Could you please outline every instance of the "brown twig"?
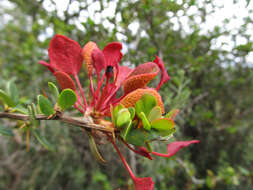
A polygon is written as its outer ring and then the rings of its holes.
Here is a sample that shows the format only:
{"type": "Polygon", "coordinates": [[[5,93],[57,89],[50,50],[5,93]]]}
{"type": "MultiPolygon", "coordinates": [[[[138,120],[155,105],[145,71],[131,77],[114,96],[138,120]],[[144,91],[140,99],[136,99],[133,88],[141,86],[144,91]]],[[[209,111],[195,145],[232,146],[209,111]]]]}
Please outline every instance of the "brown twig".
{"type": "MultiPolygon", "coordinates": [[[[57,114],[55,117],[49,117],[41,114],[37,114],[35,118],[37,120],[58,120],[62,122],[66,123],[83,128],[89,128],[111,133],[115,131],[113,127],[100,125],[94,123],[87,117],[73,117],[62,115],[58,116],[57,114]]],[[[30,120],[30,116],[25,114],[12,113],[4,112],[0,112],[0,118],[7,118],[12,119],[25,121],[29,121],[30,120]]]]}

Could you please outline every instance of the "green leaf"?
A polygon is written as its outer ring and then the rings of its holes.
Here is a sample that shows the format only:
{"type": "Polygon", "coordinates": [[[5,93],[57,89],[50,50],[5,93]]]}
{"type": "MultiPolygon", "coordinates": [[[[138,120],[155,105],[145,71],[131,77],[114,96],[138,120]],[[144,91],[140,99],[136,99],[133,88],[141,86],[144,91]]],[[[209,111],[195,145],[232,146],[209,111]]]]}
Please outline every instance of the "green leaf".
{"type": "Polygon", "coordinates": [[[117,115],[116,121],[116,125],[117,127],[121,127],[130,122],[128,121],[131,121],[131,117],[130,113],[127,108],[124,108],[120,110],[117,115]]]}
{"type": "Polygon", "coordinates": [[[4,104],[5,104],[10,107],[14,107],[15,105],[10,96],[2,90],[0,88],[0,100],[2,100],[4,104]]]}
{"type": "Polygon", "coordinates": [[[10,137],[14,136],[14,135],[11,129],[0,126],[0,134],[4,136],[9,136],[10,137]]]}
{"type": "Polygon", "coordinates": [[[150,112],[148,116],[149,123],[150,122],[154,121],[152,120],[160,119],[162,116],[162,112],[160,107],[159,106],[155,106],[150,112]]]}
{"type": "Polygon", "coordinates": [[[129,111],[131,116],[131,120],[133,120],[135,116],[135,108],[131,107],[128,107],[128,111],[129,111]]]}
{"type": "Polygon", "coordinates": [[[134,129],[132,128],[129,132],[126,138],[126,141],[131,144],[138,146],[143,146],[145,142],[148,138],[149,134],[148,132],[142,129],[134,129]]]}
{"type": "Polygon", "coordinates": [[[123,130],[121,130],[120,135],[126,142],[126,140],[130,130],[132,127],[132,121],[130,120],[126,126],[125,126],[123,130]]]}
{"type": "Polygon", "coordinates": [[[50,82],[48,82],[48,84],[49,88],[55,99],[56,101],[58,99],[59,93],[58,89],[54,83],[50,82]]]}
{"type": "Polygon", "coordinates": [[[44,138],[46,137],[41,136],[38,130],[36,129],[35,129],[32,131],[37,140],[41,143],[40,144],[44,146],[47,150],[54,151],[54,147],[44,138]]]}
{"type": "Polygon", "coordinates": [[[112,121],[114,125],[115,127],[116,125],[116,121],[117,115],[119,111],[120,110],[124,108],[125,107],[121,104],[119,104],[113,108],[111,105],[111,113],[112,121]]]}
{"type": "Polygon", "coordinates": [[[145,114],[143,113],[145,112],[141,112],[140,115],[141,121],[142,119],[143,128],[149,131],[151,128],[151,126],[145,114]]]}
{"type": "Polygon", "coordinates": [[[58,98],[58,104],[61,108],[63,110],[69,108],[74,105],[77,100],[77,99],[76,95],[74,91],[70,89],[64,89],[60,94],[58,98]]]}
{"type": "Polygon", "coordinates": [[[44,114],[48,116],[55,113],[54,107],[53,106],[49,100],[45,97],[43,95],[39,95],[38,98],[38,104],[40,111],[44,114]]]}
{"type": "Polygon", "coordinates": [[[159,134],[162,136],[167,136],[171,134],[175,131],[174,126],[174,121],[166,118],[161,118],[163,119],[158,119],[151,122],[151,128],[158,130],[159,134]]]}
{"type": "Polygon", "coordinates": [[[8,82],[7,85],[7,92],[10,97],[16,106],[18,104],[19,98],[19,92],[13,80],[12,80],[8,82]]]}
{"type": "Polygon", "coordinates": [[[153,107],[155,107],[157,105],[157,101],[156,101],[155,97],[149,94],[144,94],[141,98],[141,99],[136,102],[135,109],[138,116],[140,117],[140,113],[143,112],[144,112],[146,116],[149,115],[149,114],[153,107]]]}

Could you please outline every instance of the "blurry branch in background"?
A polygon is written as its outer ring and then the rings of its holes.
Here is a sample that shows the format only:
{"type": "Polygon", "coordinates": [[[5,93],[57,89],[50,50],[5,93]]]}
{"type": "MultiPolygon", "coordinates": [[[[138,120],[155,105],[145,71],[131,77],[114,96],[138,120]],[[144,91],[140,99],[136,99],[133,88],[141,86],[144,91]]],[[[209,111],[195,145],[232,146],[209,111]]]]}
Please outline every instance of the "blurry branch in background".
{"type": "Polygon", "coordinates": [[[180,158],[176,158],[176,160],[180,166],[184,168],[186,172],[191,178],[191,180],[194,184],[201,185],[205,183],[205,179],[199,179],[194,176],[190,170],[180,158]]]}
{"type": "MultiPolygon", "coordinates": [[[[83,128],[87,128],[94,129],[106,132],[113,132],[114,130],[113,128],[95,124],[87,117],[73,117],[61,115],[54,115],[51,117],[46,116],[42,114],[37,114],[36,116],[36,120],[58,120],[62,122],[77,126],[83,128]]],[[[25,114],[21,114],[4,112],[0,112],[0,118],[7,118],[12,119],[25,121],[29,121],[30,120],[30,116],[25,114]]]]}

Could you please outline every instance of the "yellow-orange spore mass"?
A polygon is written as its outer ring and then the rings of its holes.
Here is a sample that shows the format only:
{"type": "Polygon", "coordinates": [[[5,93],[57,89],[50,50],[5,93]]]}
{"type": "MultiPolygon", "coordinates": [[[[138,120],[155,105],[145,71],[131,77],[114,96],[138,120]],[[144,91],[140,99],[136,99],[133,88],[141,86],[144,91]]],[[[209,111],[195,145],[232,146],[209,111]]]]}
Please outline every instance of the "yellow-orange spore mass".
{"type": "Polygon", "coordinates": [[[124,105],[126,107],[135,107],[136,102],[141,98],[143,94],[150,94],[154,96],[156,98],[158,106],[161,108],[162,112],[163,113],[164,113],[164,109],[162,99],[159,93],[154,89],[150,88],[145,88],[147,89],[138,89],[130,93],[123,98],[120,103],[124,105]]]}
{"type": "Polygon", "coordinates": [[[93,66],[92,51],[96,48],[98,48],[96,44],[97,43],[95,43],[91,41],[86,44],[85,45],[83,48],[82,53],[85,63],[88,74],[91,75],[93,70],[93,66]]]}
{"type": "Polygon", "coordinates": [[[126,94],[136,89],[146,87],[146,86],[156,75],[156,73],[152,73],[148,74],[144,74],[133,76],[128,79],[127,80],[124,84],[124,93],[126,93],[126,94]]]}
{"type": "Polygon", "coordinates": [[[158,74],[159,70],[155,63],[149,62],[147,63],[145,63],[137,67],[136,68],[130,75],[123,84],[124,92],[126,94],[140,88],[146,87],[147,84],[158,74]]]}

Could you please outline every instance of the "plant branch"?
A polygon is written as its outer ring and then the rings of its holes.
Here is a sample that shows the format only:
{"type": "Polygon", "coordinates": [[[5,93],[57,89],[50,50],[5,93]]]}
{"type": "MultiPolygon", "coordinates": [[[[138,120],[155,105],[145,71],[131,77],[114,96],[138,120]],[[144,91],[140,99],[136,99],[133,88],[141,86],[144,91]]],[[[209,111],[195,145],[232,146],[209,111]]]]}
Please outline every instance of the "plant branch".
{"type": "MultiPolygon", "coordinates": [[[[93,123],[91,119],[87,117],[73,117],[62,115],[55,115],[55,117],[49,117],[42,114],[39,114],[35,116],[36,121],[37,120],[58,120],[64,123],[66,123],[83,128],[89,128],[111,133],[115,131],[115,129],[109,126],[98,125],[98,124],[93,123]]],[[[0,118],[7,118],[12,119],[25,121],[29,121],[30,120],[30,116],[25,114],[12,113],[4,112],[0,112],[0,118]]]]}

